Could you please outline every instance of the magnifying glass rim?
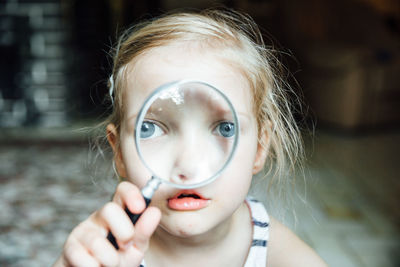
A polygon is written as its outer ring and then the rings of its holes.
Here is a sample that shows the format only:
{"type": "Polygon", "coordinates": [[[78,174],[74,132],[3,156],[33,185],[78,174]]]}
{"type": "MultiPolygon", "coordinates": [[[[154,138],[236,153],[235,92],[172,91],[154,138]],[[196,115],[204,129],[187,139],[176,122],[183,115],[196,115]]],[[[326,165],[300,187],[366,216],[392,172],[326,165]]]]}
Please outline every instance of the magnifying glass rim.
{"type": "Polygon", "coordinates": [[[236,150],[239,137],[239,131],[240,127],[238,118],[235,110],[232,104],[226,95],[217,88],[205,82],[196,80],[179,80],[162,85],[152,92],[147,98],[145,102],[141,108],[136,119],[134,137],[135,135],[135,143],[138,154],[143,163],[149,171],[153,174],[153,178],[155,178],[164,183],[170,186],[181,189],[191,189],[201,187],[208,184],[213,182],[222,172],[230,162],[232,159],[236,150]],[[189,84],[192,83],[201,84],[209,87],[217,92],[227,103],[233,114],[233,120],[235,124],[235,134],[233,142],[232,150],[227,160],[223,166],[212,176],[201,182],[193,184],[177,184],[161,178],[156,175],[153,170],[149,167],[144,158],[140,149],[140,143],[139,145],[140,136],[139,123],[143,121],[147,111],[151,104],[153,103],[154,99],[158,97],[159,92],[167,88],[175,86],[179,86],[183,84],[189,84]]]}

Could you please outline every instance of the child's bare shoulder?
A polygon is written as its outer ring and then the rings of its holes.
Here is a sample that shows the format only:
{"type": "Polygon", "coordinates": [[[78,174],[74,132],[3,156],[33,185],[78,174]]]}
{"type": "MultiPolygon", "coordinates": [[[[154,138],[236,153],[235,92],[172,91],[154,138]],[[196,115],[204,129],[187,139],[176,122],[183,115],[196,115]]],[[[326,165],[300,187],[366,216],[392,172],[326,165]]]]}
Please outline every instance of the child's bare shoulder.
{"type": "Polygon", "coordinates": [[[272,217],[271,216],[270,227],[270,237],[268,243],[267,267],[294,266],[323,267],[328,265],[305,243],[288,228],[272,217]]]}

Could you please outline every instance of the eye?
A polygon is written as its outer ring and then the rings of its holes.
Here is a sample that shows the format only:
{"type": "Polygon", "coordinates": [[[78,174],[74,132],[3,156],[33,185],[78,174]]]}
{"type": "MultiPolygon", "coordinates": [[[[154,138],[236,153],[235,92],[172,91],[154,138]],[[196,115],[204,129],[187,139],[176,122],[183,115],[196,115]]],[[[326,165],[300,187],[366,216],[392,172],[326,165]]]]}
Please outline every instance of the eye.
{"type": "Polygon", "coordinates": [[[230,122],[223,122],[219,123],[215,129],[215,130],[217,134],[222,136],[226,138],[232,137],[235,133],[235,127],[234,123],[230,122]]]}
{"type": "Polygon", "coordinates": [[[158,137],[164,134],[164,133],[163,129],[154,122],[148,121],[144,121],[142,124],[140,134],[140,138],[143,139],[148,139],[158,137]]]}

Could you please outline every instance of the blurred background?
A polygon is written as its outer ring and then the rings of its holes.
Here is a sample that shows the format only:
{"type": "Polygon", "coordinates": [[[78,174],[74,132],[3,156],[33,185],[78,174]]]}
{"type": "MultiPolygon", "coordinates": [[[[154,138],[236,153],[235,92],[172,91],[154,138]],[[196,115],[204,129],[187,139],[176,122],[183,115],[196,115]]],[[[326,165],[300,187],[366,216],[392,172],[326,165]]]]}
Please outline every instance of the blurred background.
{"type": "MultiPolygon", "coordinates": [[[[87,144],[92,132],[84,130],[98,123],[109,113],[109,103],[104,101],[112,59],[108,56],[119,32],[131,24],[178,8],[191,8],[200,9],[222,5],[246,12],[254,18],[266,34],[268,43],[273,42],[282,52],[282,60],[292,74],[288,79],[297,94],[304,96],[306,118],[298,121],[311,130],[304,134],[307,154],[305,178],[298,174],[294,217],[281,219],[307,242],[332,266],[400,266],[399,232],[400,228],[400,187],[398,155],[400,140],[400,3],[396,0],[219,0],[134,0],[0,0],[0,211],[0,266],[49,266],[59,255],[62,245],[71,229],[109,199],[116,183],[107,164],[91,162],[93,152],[87,144]]],[[[264,189],[268,182],[261,180],[252,190],[252,194],[264,202],[273,213],[287,206],[270,201],[264,189]]]]}

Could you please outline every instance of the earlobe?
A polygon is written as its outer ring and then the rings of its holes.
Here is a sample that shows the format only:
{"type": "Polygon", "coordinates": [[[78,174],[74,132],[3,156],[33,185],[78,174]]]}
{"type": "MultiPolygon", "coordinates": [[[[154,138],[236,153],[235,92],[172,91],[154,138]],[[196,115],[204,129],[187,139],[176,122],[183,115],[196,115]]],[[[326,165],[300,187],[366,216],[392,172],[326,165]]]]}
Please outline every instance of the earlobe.
{"type": "Polygon", "coordinates": [[[115,169],[119,177],[127,177],[126,174],[126,170],[121,151],[119,144],[119,137],[118,132],[114,124],[111,123],[107,125],[106,129],[107,139],[109,143],[113,150],[114,156],[114,161],[115,169]]]}

